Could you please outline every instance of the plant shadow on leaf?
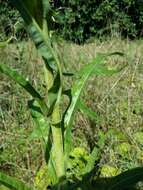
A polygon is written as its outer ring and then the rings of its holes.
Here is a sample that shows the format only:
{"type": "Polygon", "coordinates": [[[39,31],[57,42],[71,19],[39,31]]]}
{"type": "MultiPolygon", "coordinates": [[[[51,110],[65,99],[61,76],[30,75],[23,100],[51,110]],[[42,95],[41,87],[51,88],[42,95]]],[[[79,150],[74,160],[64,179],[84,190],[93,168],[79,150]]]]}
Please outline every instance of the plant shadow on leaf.
{"type": "Polygon", "coordinates": [[[121,174],[118,175],[113,177],[103,178],[98,177],[95,179],[94,180],[97,170],[97,168],[95,168],[90,172],[82,176],[82,180],[81,180],[65,181],[60,184],[59,183],[51,187],[48,187],[48,189],[52,189],[51,190],[60,188],[60,189],[64,190],[68,189],[69,190],[88,190],[86,189],[93,190],[138,190],[138,188],[136,186],[138,182],[143,181],[143,167],[139,167],[132,169],[121,173],[121,174]]]}

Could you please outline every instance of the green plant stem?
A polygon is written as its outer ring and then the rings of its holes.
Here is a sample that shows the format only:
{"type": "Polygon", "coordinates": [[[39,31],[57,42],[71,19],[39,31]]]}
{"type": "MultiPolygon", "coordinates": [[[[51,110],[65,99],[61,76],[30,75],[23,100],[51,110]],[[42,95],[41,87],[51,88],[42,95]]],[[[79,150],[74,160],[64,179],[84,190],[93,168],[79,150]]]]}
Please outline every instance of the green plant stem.
{"type": "Polygon", "coordinates": [[[58,126],[52,125],[51,129],[52,127],[53,141],[53,145],[52,158],[56,169],[56,173],[59,180],[66,175],[65,174],[64,158],[63,146],[62,131],[59,123],[58,126]]]}
{"type": "Polygon", "coordinates": [[[54,163],[55,165],[58,178],[59,179],[61,179],[64,175],[65,177],[65,171],[64,158],[63,141],[63,136],[61,126],[61,121],[60,104],[60,100],[62,91],[62,87],[60,86],[58,93],[57,100],[55,104],[51,118],[51,125],[53,141],[53,146],[52,153],[53,159],[55,163],[54,163]]]}

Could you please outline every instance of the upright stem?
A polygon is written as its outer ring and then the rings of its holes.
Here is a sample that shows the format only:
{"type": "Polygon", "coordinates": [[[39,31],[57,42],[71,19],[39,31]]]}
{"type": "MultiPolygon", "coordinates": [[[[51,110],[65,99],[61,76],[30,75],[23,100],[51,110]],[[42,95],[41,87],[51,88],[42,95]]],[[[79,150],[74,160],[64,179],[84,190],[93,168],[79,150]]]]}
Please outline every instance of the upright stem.
{"type": "MultiPolygon", "coordinates": [[[[60,78],[59,77],[60,82],[59,89],[57,89],[57,99],[53,109],[53,111],[51,115],[51,122],[52,138],[53,142],[52,147],[52,159],[56,172],[57,177],[59,180],[64,176],[65,176],[64,156],[63,143],[63,136],[61,126],[61,120],[60,105],[60,101],[62,93],[62,77],[61,66],[57,57],[56,54],[52,48],[53,47],[48,47],[52,49],[53,57],[55,58],[57,65],[60,78]]],[[[48,97],[48,92],[52,87],[54,83],[54,77],[53,73],[49,69],[45,67],[45,78],[47,89],[47,99],[48,97]]]]}
{"type": "MultiPolygon", "coordinates": [[[[56,172],[59,181],[63,176],[65,176],[64,156],[63,145],[63,138],[61,126],[61,121],[60,108],[59,103],[60,105],[60,100],[62,93],[62,75],[61,66],[58,58],[55,51],[54,50],[51,45],[47,43],[48,47],[50,50],[55,61],[57,65],[58,72],[60,77],[60,83],[59,88],[57,91],[57,99],[53,109],[53,112],[51,116],[51,126],[53,143],[52,146],[52,159],[56,172]]],[[[48,91],[52,88],[54,81],[54,75],[51,71],[50,68],[46,68],[46,66],[44,71],[45,75],[45,80],[47,88],[47,98],[48,96],[48,91]]],[[[50,40],[48,34],[48,29],[46,17],[48,7],[49,7],[48,3],[44,3],[43,5],[44,9],[43,20],[43,33],[46,41],[50,40]]],[[[44,0],[43,2],[45,2],[44,0]]]]}
{"type": "Polygon", "coordinates": [[[53,142],[53,146],[52,157],[54,164],[54,165],[56,169],[56,173],[59,180],[63,178],[65,175],[64,157],[63,146],[63,142],[61,129],[60,124],[57,126],[52,125],[53,142]]]}
{"type": "Polygon", "coordinates": [[[53,138],[53,147],[52,156],[55,163],[54,162],[56,169],[57,175],[59,180],[63,177],[65,176],[65,172],[64,157],[63,142],[63,138],[61,126],[61,119],[60,110],[60,106],[59,106],[61,94],[62,88],[60,87],[58,94],[57,101],[54,107],[52,115],[52,122],[51,126],[53,138]]]}

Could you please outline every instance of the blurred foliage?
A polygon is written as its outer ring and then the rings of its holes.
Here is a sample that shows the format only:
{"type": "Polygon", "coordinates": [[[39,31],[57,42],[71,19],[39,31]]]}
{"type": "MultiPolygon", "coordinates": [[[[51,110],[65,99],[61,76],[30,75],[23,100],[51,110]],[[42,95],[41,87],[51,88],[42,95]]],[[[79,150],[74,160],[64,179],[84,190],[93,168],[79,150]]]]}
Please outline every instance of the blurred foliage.
{"type": "Polygon", "coordinates": [[[71,40],[77,43],[83,43],[87,39],[93,36],[97,35],[98,37],[102,35],[121,33],[124,36],[128,36],[132,38],[142,35],[143,13],[143,8],[141,0],[119,0],[121,1],[115,0],[90,0],[86,1],[82,0],[60,0],[58,1],[54,0],[54,8],[56,9],[55,20],[57,24],[57,28],[60,32],[63,37],[68,40],[71,40]]]}
{"type": "Polygon", "coordinates": [[[23,21],[20,16],[17,10],[15,10],[15,9],[10,2],[11,1],[5,0],[6,1],[0,0],[0,16],[1,14],[0,21],[0,41],[2,41],[6,39],[7,37],[11,37],[12,36],[16,39],[22,39],[26,37],[26,33],[23,26],[23,21]]]}
{"type": "MultiPolygon", "coordinates": [[[[86,1],[82,0],[77,0],[79,1],[73,0],[50,0],[51,4],[53,16],[53,23],[51,24],[52,30],[56,31],[56,33],[61,35],[64,39],[72,41],[76,43],[84,43],[88,39],[95,36],[102,37],[108,35],[113,35],[115,36],[120,34],[125,37],[135,38],[138,37],[143,36],[143,11],[142,0],[91,0],[86,1]]],[[[3,32],[6,36],[12,33],[14,23],[18,20],[21,24],[21,19],[18,13],[7,0],[5,1],[0,0],[0,16],[1,14],[0,22],[0,32],[1,34],[0,39],[3,32]]],[[[20,23],[16,29],[17,37],[25,37],[25,31],[20,23]]]]}

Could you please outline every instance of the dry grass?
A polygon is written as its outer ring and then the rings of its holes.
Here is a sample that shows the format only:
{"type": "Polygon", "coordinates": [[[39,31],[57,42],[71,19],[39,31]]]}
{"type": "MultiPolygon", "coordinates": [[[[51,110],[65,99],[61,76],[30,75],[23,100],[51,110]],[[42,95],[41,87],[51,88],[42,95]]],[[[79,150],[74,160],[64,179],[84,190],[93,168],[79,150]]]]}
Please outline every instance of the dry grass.
{"type": "MultiPolygon", "coordinates": [[[[143,160],[143,148],[142,150],[143,142],[139,144],[134,134],[143,130],[143,100],[142,96],[143,88],[143,44],[142,40],[133,41],[117,39],[113,39],[102,42],[97,41],[81,46],[76,45],[63,42],[58,42],[56,46],[61,56],[64,70],[71,72],[78,71],[83,64],[87,64],[91,59],[95,57],[97,52],[107,53],[117,51],[125,52],[125,58],[110,58],[108,61],[108,65],[115,66],[127,64],[127,67],[119,73],[110,77],[92,77],[89,82],[83,95],[84,102],[99,114],[100,121],[98,123],[89,119],[82,114],[78,113],[74,127],[75,141],[77,145],[92,147],[98,138],[98,132],[101,130],[106,132],[110,129],[117,129],[114,134],[110,135],[101,164],[107,163],[111,165],[125,169],[142,164],[143,160]],[[123,142],[129,143],[132,148],[130,159],[126,159],[123,155],[120,155],[116,149],[116,146],[123,142]],[[125,138],[121,140],[119,135],[123,134],[125,138]],[[137,159],[135,156],[137,151],[139,155],[137,159]]],[[[20,177],[27,181],[32,181],[35,173],[42,161],[42,154],[40,148],[40,142],[38,141],[31,142],[28,137],[32,130],[33,126],[27,107],[27,103],[28,96],[20,87],[3,75],[0,78],[0,154],[0,169],[10,173],[14,173],[17,177],[22,176],[20,177]]],[[[21,44],[13,45],[9,45],[6,49],[0,51],[1,62],[8,64],[30,78],[31,82],[42,91],[43,82],[40,78],[42,75],[42,71],[41,60],[37,54],[31,42],[22,42],[21,44]]],[[[73,81],[71,80],[64,83],[67,85],[73,81]]]]}

